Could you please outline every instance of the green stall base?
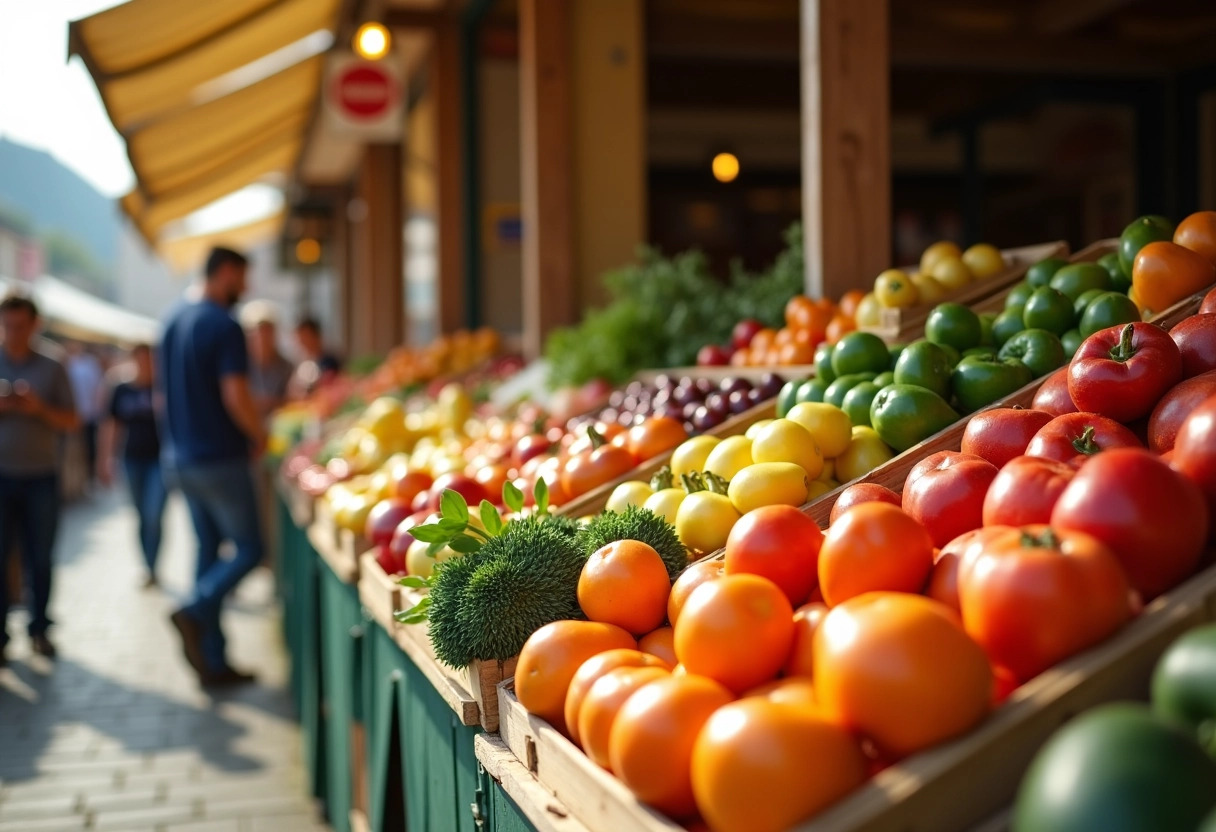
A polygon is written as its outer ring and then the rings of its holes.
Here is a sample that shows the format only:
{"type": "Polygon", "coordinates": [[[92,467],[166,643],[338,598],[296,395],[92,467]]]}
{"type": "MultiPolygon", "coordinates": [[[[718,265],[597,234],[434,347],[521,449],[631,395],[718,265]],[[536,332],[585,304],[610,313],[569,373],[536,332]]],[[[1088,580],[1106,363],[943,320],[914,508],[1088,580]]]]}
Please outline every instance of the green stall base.
{"type": "Polygon", "coordinates": [[[480,728],[464,725],[418,668],[380,626],[369,623],[365,649],[365,729],[367,733],[369,820],[373,832],[484,832],[484,825],[479,825],[473,807],[480,804],[479,766],[474,753],[474,740],[480,728]]]}
{"type": "Polygon", "coordinates": [[[483,771],[482,775],[486,798],[487,815],[486,832],[536,832],[535,828],[527,819],[522,811],[499,784],[483,771]]]}
{"type": "Polygon", "coordinates": [[[321,671],[324,708],[324,771],[326,810],[331,826],[338,832],[350,832],[350,815],[355,799],[357,761],[354,756],[362,750],[355,740],[362,719],[363,699],[361,692],[363,678],[362,659],[365,624],[356,587],[341,581],[318,556],[316,562],[320,580],[321,671]]]}

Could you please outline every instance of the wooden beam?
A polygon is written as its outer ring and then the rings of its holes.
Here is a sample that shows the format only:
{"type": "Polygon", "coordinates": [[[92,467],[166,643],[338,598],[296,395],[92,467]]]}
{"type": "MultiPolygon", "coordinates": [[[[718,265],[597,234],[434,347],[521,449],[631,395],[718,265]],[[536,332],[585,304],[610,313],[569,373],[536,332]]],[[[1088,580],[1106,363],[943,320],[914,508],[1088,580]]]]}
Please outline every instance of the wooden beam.
{"type": "Polygon", "coordinates": [[[438,327],[441,332],[451,332],[467,326],[463,248],[464,223],[463,176],[463,149],[461,69],[461,33],[458,25],[453,21],[436,30],[430,65],[431,73],[431,92],[438,112],[436,128],[436,180],[438,195],[437,223],[439,264],[438,281],[438,327]]]}
{"type": "Polygon", "coordinates": [[[891,261],[891,203],[888,0],[801,0],[802,57],[803,215],[807,292],[815,297],[839,298],[846,290],[867,286],[891,261]]]}
{"type": "Polygon", "coordinates": [[[353,355],[383,355],[404,341],[403,216],[403,186],[400,143],[367,145],[357,179],[357,200],[352,213],[352,239],[356,267],[352,272],[349,290],[351,299],[351,346],[353,355]]]}
{"type": "Polygon", "coordinates": [[[393,8],[384,11],[380,17],[380,22],[390,29],[426,29],[431,30],[439,28],[450,23],[452,19],[449,15],[440,12],[393,8]]]}
{"type": "Polygon", "coordinates": [[[1038,0],[1031,13],[1033,25],[1038,32],[1049,35],[1066,34],[1098,21],[1123,7],[1127,6],[1136,0],[1055,0],[1038,0]]]}
{"type": "Polygon", "coordinates": [[[521,165],[521,187],[523,226],[522,266],[524,351],[530,358],[541,355],[546,335],[554,328],[573,322],[577,313],[573,268],[572,225],[570,76],[571,72],[569,9],[566,0],[521,0],[519,7],[520,47],[521,165]]]}

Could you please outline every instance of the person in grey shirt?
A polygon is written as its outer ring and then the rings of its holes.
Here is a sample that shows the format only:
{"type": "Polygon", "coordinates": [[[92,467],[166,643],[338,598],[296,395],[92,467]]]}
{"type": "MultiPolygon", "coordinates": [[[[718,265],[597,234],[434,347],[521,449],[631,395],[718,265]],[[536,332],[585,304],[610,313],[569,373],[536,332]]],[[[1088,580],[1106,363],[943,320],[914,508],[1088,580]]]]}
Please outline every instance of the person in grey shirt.
{"type": "Polygon", "coordinates": [[[271,308],[263,302],[253,301],[245,307],[241,320],[248,336],[249,368],[249,389],[261,417],[265,419],[285,402],[289,383],[295,368],[278,350],[277,325],[271,308]]]}
{"type": "Polygon", "coordinates": [[[61,434],[77,430],[80,424],[68,376],[62,364],[31,348],[38,324],[38,312],[34,303],[26,297],[10,296],[0,302],[0,325],[3,329],[3,343],[0,349],[0,666],[4,666],[8,637],[6,625],[10,593],[7,585],[8,561],[13,543],[19,539],[30,596],[28,631],[34,651],[52,659],[56,650],[46,635],[51,622],[47,614],[52,578],[52,556],[59,516],[59,439],[61,434]]]}

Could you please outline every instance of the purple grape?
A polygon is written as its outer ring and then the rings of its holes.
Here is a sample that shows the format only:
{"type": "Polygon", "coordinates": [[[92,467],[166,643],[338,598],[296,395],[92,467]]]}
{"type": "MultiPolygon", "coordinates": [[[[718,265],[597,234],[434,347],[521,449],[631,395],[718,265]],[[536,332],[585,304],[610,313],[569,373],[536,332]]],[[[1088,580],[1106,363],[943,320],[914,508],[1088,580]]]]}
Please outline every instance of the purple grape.
{"type": "Polygon", "coordinates": [[[628,384],[625,389],[626,395],[636,397],[643,391],[644,387],[643,383],[639,381],[633,381],[628,384]]]}
{"type": "Polygon", "coordinates": [[[719,389],[722,394],[728,396],[737,391],[750,389],[751,385],[746,380],[736,377],[727,377],[720,382],[719,389]]]}
{"type": "Polygon", "coordinates": [[[749,403],[753,406],[763,403],[766,399],[763,394],[763,391],[758,388],[754,388],[746,392],[749,403]]]}
{"type": "Polygon", "coordinates": [[[608,406],[615,408],[619,408],[624,400],[625,396],[624,392],[620,390],[613,390],[608,399],[608,406]]]}
{"type": "Polygon", "coordinates": [[[656,376],[653,382],[654,388],[658,390],[668,390],[672,389],[676,386],[676,382],[671,377],[666,374],[661,374],[656,376]]]}
{"type": "Polygon", "coordinates": [[[693,423],[696,430],[703,432],[711,429],[722,423],[724,419],[723,414],[704,406],[700,406],[697,410],[693,418],[693,423]]]}
{"type": "Polygon", "coordinates": [[[772,398],[779,393],[785,382],[782,377],[773,373],[765,373],[755,388],[762,391],[765,399],[772,398]]]}
{"type": "Polygon", "coordinates": [[[752,406],[751,397],[752,391],[736,390],[730,394],[728,401],[729,410],[733,414],[738,414],[744,412],[752,406]]]}
{"type": "Polygon", "coordinates": [[[681,406],[685,406],[695,403],[699,403],[702,397],[699,392],[691,385],[687,386],[681,385],[676,387],[672,394],[672,401],[681,406]]]}
{"type": "Polygon", "coordinates": [[[715,386],[713,382],[706,378],[699,378],[695,380],[694,385],[703,395],[707,395],[715,389],[715,386]]]}
{"type": "Polygon", "coordinates": [[[614,407],[609,407],[602,410],[599,415],[599,420],[608,423],[616,422],[621,415],[619,410],[614,407]]]}
{"type": "Polygon", "coordinates": [[[683,406],[682,414],[685,419],[691,420],[696,412],[704,406],[698,402],[690,402],[683,406]]]}
{"type": "Polygon", "coordinates": [[[713,392],[706,396],[705,400],[705,404],[709,409],[721,412],[729,409],[728,402],[728,398],[725,394],[718,392],[713,392]]]}

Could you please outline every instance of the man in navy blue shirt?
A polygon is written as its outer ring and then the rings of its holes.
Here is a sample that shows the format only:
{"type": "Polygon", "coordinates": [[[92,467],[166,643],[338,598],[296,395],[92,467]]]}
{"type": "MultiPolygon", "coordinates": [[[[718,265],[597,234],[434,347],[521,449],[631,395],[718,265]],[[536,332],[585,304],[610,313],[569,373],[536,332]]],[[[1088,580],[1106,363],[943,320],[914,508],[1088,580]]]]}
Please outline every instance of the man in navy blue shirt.
{"type": "Polygon", "coordinates": [[[227,685],[251,681],[253,677],[228,666],[220,617],[224,597],[262,560],[263,548],[251,461],[263,451],[266,436],[248,387],[248,363],[245,334],[230,312],[244,291],[247,259],[235,251],[216,247],[207,259],[202,297],[177,308],[166,325],[160,349],[158,378],[163,398],[164,458],[167,474],[179,486],[187,502],[199,544],[194,595],[191,602],[170,617],[182,637],[185,655],[204,685],[227,685]],[[218,553],[225,539],[234,543],[235,556],[223,560],[218,553]]]}

